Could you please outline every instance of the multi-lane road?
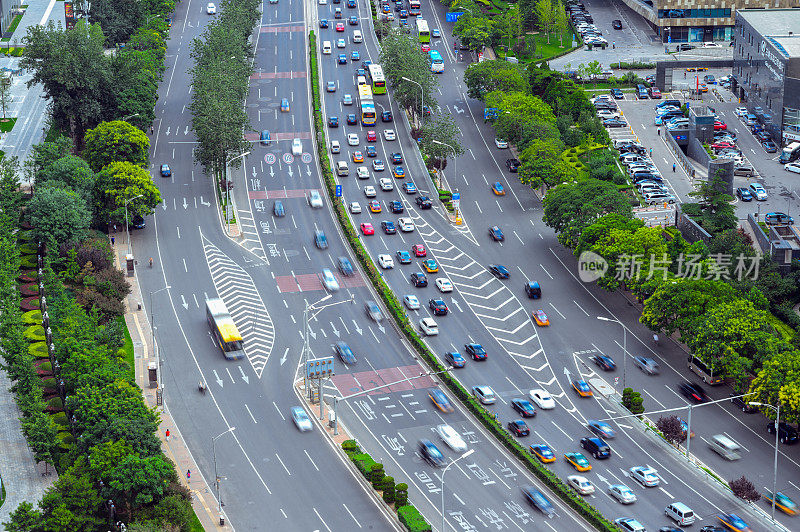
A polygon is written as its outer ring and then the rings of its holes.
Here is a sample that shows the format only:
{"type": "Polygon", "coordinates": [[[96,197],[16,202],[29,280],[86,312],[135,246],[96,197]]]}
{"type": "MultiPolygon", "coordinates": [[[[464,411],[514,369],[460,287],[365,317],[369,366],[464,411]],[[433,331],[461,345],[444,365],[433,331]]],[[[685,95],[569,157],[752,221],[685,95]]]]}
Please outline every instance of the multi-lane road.
{"type": "MultiPolygon", "coordinates": [[[[395,191],[381,192],[376,179],[390,175],[389,153],[401,152],[408,177],[424,191],[431,189],[405,120],[389,96],[377,96],[378,110],[391,109],[397,119],[373,129],[394,128],[399,139],[374,143],[388,170],[357,180],[345,133],[357,133],[364,152],[367,127],[345,125],[343,116],[359,108],[340,105],[344,93],[356,94],[353,64],[336,65],[336,55],[358,49],[362,59],[379,60],[367,3],[319,5],[283,0],[277,4],[264,3],[247,106],[254,131],[245,134],[254,144],[242,167],[234,172],[236,206],[242,235],[231,240],[221,227],[211,184],[193,159],[189,95],[189,44],[209,19],[204,5],[179,4],[169,44],[168,69],[161,87],[151,161],[165,203],[134,240],[136,256],[155,258],[155,267],[138,272],[160,347],[166,402],[185,435],[207,480],[219,471],[226,514],[234,527],[260,528],[268,521],[288,530],[391,528],[391,523],[356,481],[324,437],[296,432],[288,417],[289,407],[300,403],[293,389],[303,342],[303,309],[326,295],[319,276],[323,267],[336,271],[338,256],[351,256],[328,206],[312,210],[304,200],[309,190],[322,190],[312,139],[307,61],[307,32],[336,8],[359,17],[359,26],[346,25],[345,34],[318,29],[318,41],[346,38],[346,49],[319,56],[322,81],[336,81],[337,91],[323,94],[325,113],[339,116],[342,126],[327,133],[342,144],[341,160],[349,160],[352,176],[341,180],[345,200],[362,202],[363,211],[353,222],[371,221],[377,232],[363,241],[374,257],[424,243],[441,271],[428,277],[448,276],[457,290],[443,295],[451,314],[436,318],[441,333],[428,342],[439,355],[474,341],[487,347],[489,361],[470,362],[455,374],[467,386],[490,384],[500,399],[492,408],[503,422],[516,418],[508,403],[538,386],[554,394],[559,406],[532,419],[529,443],[548,443],[560,454],[578,450],[585,420],[607,417],[612,410],[603,400],[578,398],[569,387],[569,376],[596,377],[587,358],[598,353],[611,354],[621,365],[621,331],[595,319],[599,315],[618,317],[630,327],[629,353],[654,353],[634,310],[617,294],[608,294],[576,281],[572,259],[542,222],[539,200],[500,170],[507,152],[494,149],[490,129],[481,123],[481,103],[465,99],[461,78],[466,65],[451,54],[450,41],[433,40],[448,63],[437,99],[458,121],[467,151],[447,180],[462,193],[463,226],[451,225],[441,210],[419,211],[394,177],[395,191]],[[227,363],[212,343],[204,317],[203,299],[216,296],[224,298],[245,338],[247,359],[227,363]],[[383,236],[379,222],[398,218],[386,212],[389,199],[402,201],[416,231],[383,236]],[[545,296],[534,304],[525,298],[521,284],[528,279],[541,281],[545,296]],[[374,184],[384,212],[370,214],[362,187],[374,184]],[[537,329],[528,316],[534,308],[543,308],[552,320],[549,329],[537,329]],[[500,261],[512,270],[509,282],[493,278],[485,266],[500,261]],[[506,231],[506,243],[492,243],[485,230],[496,223],[506,231]],[[317,229],[326,232],[329,248],[317,250],[312,237],[317,229]],[[510,194],[493,197],[488,185],[501,180],[510,194]],[[157,177],[157,166],[168,162],[174,173],[168,180],[157,177]],[[276,219],[271,209],[276,198],[283,202],[287,215],[276,219]],[[291,156],[290,144],[297,137],[303,142],[302,155],[291,156]],[[237,430],[216,440],[216,465],[210,439],[234,426],[237,430]],[[271,131],[271,146],[258,143],[258,131],[271,131]],[[364,32],[364,44],[350,43],[354,27],[364,32]],[[197,394],[196,382],[208,381],[210,394],[197,394]],[[279,110],[283,97],[290,101],[289,112],[279,110]],[[299,492],[306,496],[302,507],[296,503],[299,492]]],[[[442,422],[452,425],[477,452],[452,468],[445,491],[446,529],[509,528],[558,530],[586,526],[559,505],[557,520],[547,520],[526,504],[519,486],[535,482],[463,412],[441,414],[427,398],[436,381],[428,379],[340,404],[341,422],[397,481],[408,481],[412,501],[439,529],[442,472],[425,465],[416,453],[416,441],[435,437],[431,429],[442,422]]],[[[674,500],[687,501],[708,524],[720,511],[745,510],[712,489],[674,457],[621,422],[610,461],[592,461],[594,470],[586,475],[599,487],[591,502],[610,518],[632,515],[653,528],[663,525],[662,508],[674,500]],[[663,481],[660,488],[645,490],[626,477],[628,467],[648,464],[658,469],[663,481]],[[632,508],[621,507],[604,493],[608,483],[624,483],[635,490],[640,500],[632,508]]],[[[337,376],[326,386],[326,394],[347,395],[420,372],[412,352],[389,324],[369,321],[363,303],[377,299],[359,271],[352,277],[337,276],[342,287],[310,323],[312,353],[332,355],[331,343],[345,339],[359,358],[350,368],[337,362],[337,376]]],[[[730,410],[710,407],[692,413],[699,439],[728,430],[748,451],[740,467],[760,486],[765,484],[767,445],[761,421],[743,420],[730,410]]],[[[661,346],[656,354],[664,370],[660,377],[646,378],[628,365],[626,383],[643,390],[648,409],[684,404],[674,391],[684,362],[677,349],[661,346]]],[[[435,287],[413,288],[407,279],[422,267],[416,262],[383,272],[397,295],[416,294],[424,308],[409,314],[413,321],[428,315],[426,300],[439,295],[435,287]]],[[[444,14],[425,4],[422,15],[439,28],[444,14]]],[[[694,446],[704,461],[720,465],[702,444],[694,446]]],[[[573,472],[561,459],[551,467],[564,478],[573,472]]],[[[447,459],[458,456],[441,444],[447,459]]]]}

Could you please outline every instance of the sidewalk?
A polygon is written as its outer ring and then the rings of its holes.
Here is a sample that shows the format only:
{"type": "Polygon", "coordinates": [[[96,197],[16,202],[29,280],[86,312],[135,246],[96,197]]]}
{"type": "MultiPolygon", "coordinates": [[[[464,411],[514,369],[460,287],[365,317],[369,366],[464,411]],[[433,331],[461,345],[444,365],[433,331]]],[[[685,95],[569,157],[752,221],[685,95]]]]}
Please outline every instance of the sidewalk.
{"type": "MultiPolygon", "coordinates": [[[[147,405],[158,412],[161,422],[159,433],[163,452],[175,465],[182,484],[190,488],[193,498],[192,505],[205,530],[231,530],[230,525],[220,525],[216,499],[212,487],[208,485],[188,447],[166,404],[157,404],[156,388],[150,388],[148,380],[148,363],[156,363],[149,328],[148,316],[144,307],[144,299],[136,275],[126,278],[131,285],[131,293],[124,302],[126,308],[125,319],[134,347],[136,382],[141,387],[147,405]],[[192,470],[191,482],[187,482],[185,470],[192,470]],[[169,441],[165,441],[167,429],[170,433],[169,441]]],[[[116,241],[113,247],[116,266],[125,272],[125,255],[127,251],[124,231],[109,236],[114,236],[116,241]]]]}

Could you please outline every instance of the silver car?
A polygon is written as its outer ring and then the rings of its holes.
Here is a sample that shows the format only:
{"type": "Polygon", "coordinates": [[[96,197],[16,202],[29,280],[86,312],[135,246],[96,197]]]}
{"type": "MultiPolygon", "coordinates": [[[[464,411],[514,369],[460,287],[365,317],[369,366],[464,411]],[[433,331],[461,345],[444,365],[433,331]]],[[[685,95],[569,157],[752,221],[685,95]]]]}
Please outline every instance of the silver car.
{"type": "Polygon", "coordinates": [[[658,363],[654,359],[647,357],[640,356],[636,356],[634,359],[634,365],[640,368],[644,372],[650,375],[654,375],[659,374],[660,370],[658,363]]]}
{"type": "Polygon", "coordinates": [[[307,196],[307,201],[309,205],[313,208],[323,208],[323,203],[322,198],[318,190],[310,190],[307,196]]]}
{"type": "Polygon", "coordinates": [[[413,295],[406,295],[403,299],[405,306],[410,310],[416,310],[420,308],[420,303],[417,297],[413,295]]]}
{"type": "Polygon", "coordinates": [[[383,318],[382,314],[379,307],[374,301],[370,300],[365,303],[365,310],[368,316],[374,321],[379,323],[383,318]]]}
{"type": "Polygon", "coordinates": [[[613,497],[619,502],[623,504],[631,504],[637,500],[637,497],[631,489],[624,485],[619,484],[617,485],[611,485],[608,490],[609,494],[613,497]]]}
{"type": "Polygon", "coordinates": [[[303,408],[299,406],[291,407],[291,417],[294,423],[301,432],[311,431],[313,428],[312,422],[306,412],[303,408]]]}
{"type": "Polygon", "coordinates": [[[342,104],[345,105],[353,105],[353,98],[351,94],[344,94],[342,104]]]}

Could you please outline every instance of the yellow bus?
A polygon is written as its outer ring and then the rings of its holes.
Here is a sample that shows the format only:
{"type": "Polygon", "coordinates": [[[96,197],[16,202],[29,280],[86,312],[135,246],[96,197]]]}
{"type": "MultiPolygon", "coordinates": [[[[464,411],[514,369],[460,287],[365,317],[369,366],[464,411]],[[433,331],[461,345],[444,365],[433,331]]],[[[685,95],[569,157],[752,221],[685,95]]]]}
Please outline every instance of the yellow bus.
{"type": "Polygon", "coordinates": [[[206,306],[207,320],[216,344],[218,345],[226,359],[231,360],[235,360],[243,358],[245,354],[243,347],[243,340],[225,304],[222,299],[217,298],[206,300],[206,306]]]}
{"type": "Polygon", "coordinates": [[[361,108],[361,124],[365,126],[374,125],[376,124],[376,110],[370,85],[366,84],[358,86],[359,94],[359,101],[361,108]]]}

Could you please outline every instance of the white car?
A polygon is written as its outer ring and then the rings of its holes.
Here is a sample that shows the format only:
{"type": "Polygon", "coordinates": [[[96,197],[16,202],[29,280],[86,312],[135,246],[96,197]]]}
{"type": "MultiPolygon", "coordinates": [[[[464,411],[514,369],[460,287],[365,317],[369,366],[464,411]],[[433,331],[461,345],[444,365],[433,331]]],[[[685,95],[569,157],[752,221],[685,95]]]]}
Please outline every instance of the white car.
{"type": "Polygon", "coordinates": [[[595,489],[594,485],[585,477],[580,475],[571,475],[567,477],[567,483],[575,490],[582,495],[586,495],[594,493],[595,489]]]}
{"type": "Polygon", "coordinates": [[[358,146],[359,144],[359,137],[358,135],[354,133],[350,133],[347,138],[348,142],[348,145],[353,146],[358,146]]]}
{"type": "Polygon", "coordinates": [[[415,295],[404,295],[403,301],[406,307],[410,310],[416,310],[420,308],[420,303],[418,299],[415,295]]]}
{"type": "Polygon", "coordinates": [[[338,140],[332,140],[330,145],[330,149],[332,154],[338,154],[342,151],[341,150],[340,144],[338,140]]]}
{"type": "Polygon", "coordinates": [[[379,181],[380,188],[384,191],[390,191],[394,189],[394,186],[392,181],[388,178],[381,178],[379,181]]]}
{"type": "Polygon", "coordinates": [[[791,162],[784,165],[784,169],[787,171],[800,174],[800,163],[795,162],[791,162]]]}
{"type": "Polygon", "coordinates": [[[393,258],[388,254],[380,254],[378,257],[378,263],[382,269],[392,269],[394,266],[393,258]]]}
{"type": "Polygon", "coordinates": [[[546,391],[542,389],[534,389],[529,391],[529,395],[530,399],[541,409],[555,409],[555,402],[550,394],[546,391]]]}
{"type": "Polygon", "coordinates": [[[413,222],[411,218],[402,217],[398,219],[398,226],[402,232],[410,232],[414,231],[415,227],[413,222]]]}
{"type": "Polygon", "coordinates": [[[617,118],[619,117],[619,113],[608,109],[599,109],[601,110],[597,110],[597,116],[602,119],[605,118],[617,118]]]}
{"type": "Polygon", "coordinates": [[[504,139],[495,138],[495,144],[498,149],[507,149],[509,145],[507,141],[503,140],[504,139]]]}
{"type": "Polygon", "coordinates": [[[369,177],[369,172],[367,167],[365,166],[360,166],[356,168],[357,179],[368,179],[369,177]]]}
{"type": "Polygon", "coordinates": [[[449,279],[440,277],[438,277],[435,282],[436,286],[440,292],[444,293],[448,293],[453,291],[453,286],[449,279]]]}
{"type": "Polygon", "coordinates": [[[426,317],[419,320],[419,327],[421,331],[427,336],[438,335],[439,331],[436,323],[433,318],[426,317]]]}
{"type": "Polygon", "coordinates": [[[323,203],[322,198],[318,190],[310,190],[307,196],[307,201],[309,205],[313,208],[323,208],[323,203]]]}
{"type": "Polygon", "coordinates": [[[637,497],[631,489],[624,485],[618,484],[620,485],[611,485],[608,490],[609,494],[613,497],[619,502],[623,504],[631,504],[637,500],[637,497]]]}
{"type": "Polygon", "coordinates": [[[748,109],[745,107],[737,107],[734,111],[735,114],[740,117],[745,116],[749,113],[748,109]]]}
{"type": "Polygon", "coordinates": [[[207,14],[211,15],[216,14],[216,7],[214,3],[208,3],[207,6],[206,11],[207,9],[207,14]]]}
{"type": "Polygon", "coordinates": [[[392,141],[396,140],[396,135],[394,130],[392,129],[384,129],[383,134],[386,141],[392,141]]]}
{"type": "Polygon", "coordinates": [[[318,0],[319,5],[327,5],[327,0],[318,0]]]}
{"type": "Polygon", "coordinates": [[[338,282],[330,269],[324,268],[322,272],[323,283],[328,290],[334,292],[339,290],[339,286],[338,282]]]}
{"type": "Polygon", "coordinates": [[[297,138],[294,138],[292,142],[292,148],[291,148],[293,156],[301,156],[303,151],[303,147],[301,139],[297,138]]]}
{"type": "Polygon", "coordinates": [[[366,197],[375,197],[376,195],[376,191],[374,186],[369,185],[364,187],[364,192],[366,197]]]}
{"type": "Polygon", "coordinates": [[[311,431],[313,428],[312,422],[311,422],[309,417],[305,410],[300,406],[295,406],[291,408],[291,417],[294,423],[301,432],[311,431]]]}
{"type": "Polygon", "coordinates": [[[648,466],[638,466],[630,469],[630,476],[645,487],[654,487],[658,486],[660,482],[660,478],[658,475],[656,470],[648,466]]]}
{"type": "Polygon", "coordinates": [[[475,398],[479,400],[480,403],[485,404],[494,404],[496,401],[496,396],[494,392],[490,386],[484,385],[477,386],[472,386],[472,393],[475,398]]]}
{"type": "Polygon", "coordinates": [[[455,452],[463,452],[467,450],[467,445],[466,443],[457,431],[447,424],[441,424],[436,427],[437,433],[443,442],[455,452]]]}
{"type": "Polygon", "coordinates": [[[353,98],[351,94],[344,94],[342,104],[345,105],[353,105],[353,98]]]}
{"type": "Polygon", "coordinates": [[[359,202],[351,202],[349,207],[350,209],[351,214],[358,214],[362,213],[362,208],[359,202]]]}
{"type": "Polygon", "coordinates": [[[346,41],[343,39],[338,39],[337,42],[337,48],[345,48],[346,46],[346,41]]]}

